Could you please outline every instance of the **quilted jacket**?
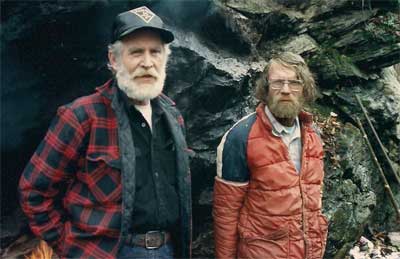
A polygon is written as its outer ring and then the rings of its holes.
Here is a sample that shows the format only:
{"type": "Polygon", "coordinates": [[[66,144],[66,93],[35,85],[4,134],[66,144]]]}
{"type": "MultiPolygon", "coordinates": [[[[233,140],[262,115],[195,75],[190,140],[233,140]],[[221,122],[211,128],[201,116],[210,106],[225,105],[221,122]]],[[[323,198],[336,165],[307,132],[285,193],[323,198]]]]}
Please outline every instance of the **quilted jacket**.
{"type": "Polygon", "coordinates": [[[324,253],[326,241],[328,224],[326,219],[321,212],[321,192],[324,174],[323,167],[323,152],[320,138],[313,129],[311,115],[304,112],[300,113],[302,148],[302,166],[299,174],[291,160],[286,146],[280,137],[275,136],[272,132],[272,126],[264,111],[264,105],[260,104],[257,108],[256,112],[242,119],[225,134],[218,148],[217,163],[217,174],[214,190],[214,206],[213,210],[216,254],[216,258],[257,258],[280,259],[286,258],[295,259],[321,259],[324,253]]]}

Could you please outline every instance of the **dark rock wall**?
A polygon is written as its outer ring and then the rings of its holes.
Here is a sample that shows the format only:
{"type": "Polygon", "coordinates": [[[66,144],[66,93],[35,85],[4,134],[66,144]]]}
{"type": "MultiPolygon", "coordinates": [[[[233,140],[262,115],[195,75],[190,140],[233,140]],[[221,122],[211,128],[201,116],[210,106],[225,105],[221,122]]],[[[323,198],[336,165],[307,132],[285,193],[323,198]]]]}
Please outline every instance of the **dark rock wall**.
{"type": "MultiPolygon", "coordinates": [[[[265,1],[245,0],[195,1],[116,1],[98,0],[91,1],[1,1],[1,8],[1,210],[1,233],[2,248],[16,238],[24,228],[25,221],[18,210],[16,191],[17,181],[27,161],[43,136],[58,106],[69,102],[79,96],[90,93],[111,76],[107,69],[107,48],[112,20],[117,13],[145,4],[161,15],[175,33],[176,39],[172,46],[165,92],[176,101],[186,120],[189,146],[197,153],[192,159],[195,240],[194,255],[204,257],[213,257],[211,208],[216,148],[222,136],[238,119],[254,110],[257,101],[253,98],[255,80],[272,54],[284,50],[292,50],[306,58],[317,77],[322,96],[311,109],[318,115],[318,122],[323,129],[323,137],[326,143],[326,174],[324,200],[324,211],[331,221],[326,258],[341,258],[368,225],[383,229],[395,229],[394,214],[361,135],[354,122],[355,116],[363,118],[352,94],[358,93],[366,106],[396,168],[400,162],[400,93],[399,73],[391,66],[400,62],[400,32],[398,0],[386,1],[271,0],[265,1]],[[337,124],[332,124],[331,111],[338,113],[337,124]]],[[[394,178],[388,173],[388,178],[400,203],[399,188],[395,186],[394,178]]]]}
{"type": "Polygon", "coordinates": [[[103,2],[73,1],[56,2],[52,1],[1,1],[1,191],[2,247],[15,237],[20,231],[10,220],[14,222],[14,210],[18,208],[16,189],[19,177],[25,165],[47,130],[47,128],[59,105],[66,104],[81,95],[92,93],[94,87],[103,83],[109,76],[106,66],[106,59],[110,25],[115,14],[126,9],[126,4],[109,5],[103,2]]]}

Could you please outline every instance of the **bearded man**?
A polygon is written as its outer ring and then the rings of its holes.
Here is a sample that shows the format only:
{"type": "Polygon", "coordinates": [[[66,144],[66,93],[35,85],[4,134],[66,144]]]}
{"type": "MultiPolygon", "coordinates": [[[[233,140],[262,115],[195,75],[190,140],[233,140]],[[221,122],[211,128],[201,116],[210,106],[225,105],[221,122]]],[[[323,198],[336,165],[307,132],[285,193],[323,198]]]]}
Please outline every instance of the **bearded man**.
{"type": "Polygon", "coordinates": [[[316,95],[316,88],[314,79],[302,57],[296,54],[285,52],[271,59],[262,74],[256,89],[256,96],[260,102],[255,112],[241,119],[224,135],[217,151],[217,175],[215,179],[213,208],[216,258],[254,258],[283,259],[323,258],[327,234],[327,221],[321,212],[321,193],[324,174],[323,167],[323,154],[322,143],[313,126],[311,114],[301,111],[305,102],[312,102],[316,95]]]}
{"type": "Polygon", "coordinates": [[[96,93],[78,99],[67,105],[60,107],[44,139],[25,168],[19,183],[21,205],[28,218],[33,233],[50,244],[61,258],[172,258],[176,256],[186,258],[191,257],[191,202],[190,175],[182,116],[175,107],[174,102],[162,94],[166,72],[166,65],[170,51],[168,44],[174,40],[174,35],[164,27],[162,20],[148,8],[143,6],[120,14],[115,18],[111,42],[108,54],[110,68],[115,76],[98,89],[96,93]]]}

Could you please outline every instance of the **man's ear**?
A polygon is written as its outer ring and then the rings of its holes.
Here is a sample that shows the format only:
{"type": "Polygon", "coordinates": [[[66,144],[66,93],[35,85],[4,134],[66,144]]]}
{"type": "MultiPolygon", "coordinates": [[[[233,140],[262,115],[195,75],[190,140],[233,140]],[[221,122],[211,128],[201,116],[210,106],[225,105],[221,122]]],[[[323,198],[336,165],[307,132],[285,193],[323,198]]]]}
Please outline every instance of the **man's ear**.
{"type": "Polygon", "coordinates": [[[117,70],[117,63],[116,56],[110,51],[108,51],[108,55],[109,63],[111,66],[111,67],[114,71],[117,70]]]}

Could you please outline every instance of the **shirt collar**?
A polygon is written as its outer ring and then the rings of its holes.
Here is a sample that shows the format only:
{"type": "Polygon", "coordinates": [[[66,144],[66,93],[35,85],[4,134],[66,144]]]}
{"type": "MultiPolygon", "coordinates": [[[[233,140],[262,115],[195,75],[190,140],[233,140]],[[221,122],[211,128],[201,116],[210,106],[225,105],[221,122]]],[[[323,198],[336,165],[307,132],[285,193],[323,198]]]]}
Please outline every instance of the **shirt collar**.
{"type": "MultiPolygon", "coordinates": [[[[127,110],[131,109],[135,109],[136,110],[135,106],[129,101],[129,97],[127,96],[125,92],[123,92],[118,86],[118,93],[124,104],[127,110]]],[[[152,109],[157,115],[161,115],[163,112],[163,111],[160,106],[159,99],[159,97],[156,97],[150,101],[151,103],[152,109]]]]}
{"type": "Polygon", "coordinates": [[[269,109],[267,105],[265,105],[265,109],[264,109],[267,116],[271,123],[272,127],[272,133],[276,136],[281,136],[284,134],[293,134],[294,139],[295,138],[300,137],[301,132],[300,131],[299,119],[298,116],[296,116],[294,126],[295,127],[294,131],[290,132],[278,121],[276,119],[269,109]]]}

